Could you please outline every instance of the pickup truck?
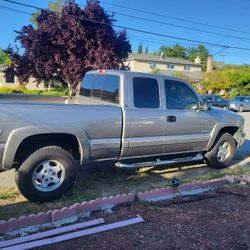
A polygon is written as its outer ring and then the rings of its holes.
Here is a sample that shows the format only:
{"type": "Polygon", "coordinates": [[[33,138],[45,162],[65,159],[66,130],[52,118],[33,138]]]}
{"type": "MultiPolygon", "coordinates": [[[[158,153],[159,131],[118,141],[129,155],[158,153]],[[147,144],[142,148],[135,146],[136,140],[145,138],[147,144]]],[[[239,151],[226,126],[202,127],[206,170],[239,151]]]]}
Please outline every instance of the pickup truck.
{"type": "Polygon", "coordinates": [[[83,80],[79,95],[62,104],[36,103],[1,103],[0,108],[0,171],[16,168],[16,183],[21,193],[31,201],[49,201],[59,198],[67,192],[73,184],[77,166],[83,166],[89,163],[109,161],[117,167],[127,169],[133,168],[150,167],[180,163],[205,161],[209,166],[216,168],[227,167],[233,158],[236,150],[243,142],[245,135],[243,131],[244,120],[241,116],[230,111],[213,108],[202,102],[200,98],[189,84],[180,79],[167,76],[114,70],[88,71],[83,80]]]}

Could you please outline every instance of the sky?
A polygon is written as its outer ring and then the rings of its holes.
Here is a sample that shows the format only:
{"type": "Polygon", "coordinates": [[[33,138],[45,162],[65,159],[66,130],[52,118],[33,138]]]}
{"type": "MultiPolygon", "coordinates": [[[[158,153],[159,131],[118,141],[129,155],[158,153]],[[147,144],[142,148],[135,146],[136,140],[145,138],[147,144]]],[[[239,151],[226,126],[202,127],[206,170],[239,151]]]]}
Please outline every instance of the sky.
{"type": "MultiPolygon", "coordinates": [[[[163,34],[162,37],[156,35],[127,30],[129,40],[132,46],[133,51],[136,52],[139,43],[143,43],[144,50],[148,46],[149,52],[155,52],[163,45],[171,46],[177,43],[186,47],[196,46],[199,43],[169,38],[163,36],[168,36],[234,47],[246,48],[247,50],[236,49],[210,45],[206,45],[210,52],[214,57],[216,61],[223,61],[228,64],[250,64],[250,0],[211,0],[207,1],[195,0],[154,0],[103,0],[99,1],[106,11],[113,12],[116,20],[115,24],[121,26],[153,33],[163,34]],[[159,23],[138,19],[139,18],[150,19],[159,23]],[[112,5],[112,4],[124,6],[125,8],[112,5]],[[139,9],[140,11],[132,10],[127,8],[139,9]],[[144,12],[151,12],[155,15],[144,12]],[[202,23],[207,25],[196,24],[202,23]],[[222,28],[213,27],[218,26],[222,28]]],[[[22,26],[26,25],[30,23],[30,15],[27,13],[32,13],[35,9],[20,6],[0,0],[0,25],[1,29],[0,42],[0,47],[5,48],[9,45],[15,46],[15,30],[20,30],[22,26]],[[10,11],[8,8],[13,8],[19,10],[16,12],[10,11]]],[[[15,0],[15,1],[46,8],[48,5],[48,0],[15,0]]],[[[77,4],[85,5],[87,0],[75,0],[77,4]]]]}

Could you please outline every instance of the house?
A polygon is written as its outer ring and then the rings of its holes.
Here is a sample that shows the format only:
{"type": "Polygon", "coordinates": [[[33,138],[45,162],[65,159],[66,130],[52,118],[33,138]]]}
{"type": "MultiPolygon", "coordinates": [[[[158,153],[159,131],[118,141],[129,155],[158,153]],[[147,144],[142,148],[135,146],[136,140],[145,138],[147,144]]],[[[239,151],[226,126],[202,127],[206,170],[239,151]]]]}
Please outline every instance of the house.
{"type": "Polygon", "coordinates": [[[204,74],[202,70],[202,66],[201,61],[199,57],[196,58],[194,62],[187,60],[177,58],[160,56],[151,54],[130,54],[125,64],[131,71],[135,71],[140,72],[149,73],[157,69],[163,74],[167,75],[174,76],[180,73],[186,76],[195,82],[199,83],[203,80],[204,74]]]}
{"type": "MultiPolygon", "coordinates": [[[[11,72],[7,73],[5,73],[5,69],[6,70],[8,66],[4,65],[0,65],[0,87],[17,88],[21,86],[20,82],[19,82],[17,77],[11,72]]],[[[25,85],[26,89],[35,90],[44,90],[45,88],[42,83],[38,87],[37,85],[35,81],[34,81],[35,79],[31,77],[29,80],[30,81],[26,84],[25,85]]]]}

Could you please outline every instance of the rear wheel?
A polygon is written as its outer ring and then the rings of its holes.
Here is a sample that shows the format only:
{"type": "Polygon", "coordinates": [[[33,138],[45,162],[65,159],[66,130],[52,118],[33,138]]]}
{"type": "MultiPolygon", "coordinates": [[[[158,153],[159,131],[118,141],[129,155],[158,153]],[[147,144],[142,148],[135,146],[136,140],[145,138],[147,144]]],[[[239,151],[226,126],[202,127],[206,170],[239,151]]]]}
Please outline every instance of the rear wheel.
{"type": "Polygon", "coordinates": [[[222,134],[222,136],[218,138],[218,139],[214,146],[210,151],[206,153],[205,157],[207,164],[211,167],[221,169],[219,168],[224,168],[228,166],[232,160],[234,156],[236,148],[236,144],[234,139],[232,135],[227,133],[226,134],[222,134]]]}
{"type": "Polygon", "coordinates": [[[16,172],[16,183],[20,191],[28,200],[33,201],[38,201],[42,202],[47,201],[51,201],[59,198],[67,192],[73,184],[75,175],[75,162],[73,158],[67,151],[60,147],[56,146],[48,146],[40,149],[31,154],[22,164],[20,168],[16,172]]]}
{"type": "Polygon", "coordinates": [[[238,110],[239,112],[243,112],[244,110],[243,106],[241,105],[238,110]]]}

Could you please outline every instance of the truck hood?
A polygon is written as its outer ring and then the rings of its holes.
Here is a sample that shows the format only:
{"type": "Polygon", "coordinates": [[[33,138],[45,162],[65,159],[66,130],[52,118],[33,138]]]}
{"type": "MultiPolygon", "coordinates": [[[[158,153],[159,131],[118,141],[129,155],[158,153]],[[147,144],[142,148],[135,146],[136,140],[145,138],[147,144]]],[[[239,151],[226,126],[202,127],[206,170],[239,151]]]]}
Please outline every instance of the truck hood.
{"type": "Polygon", "coordinates": [[[211,112],[210,114],[217,122],[223,126],[234,126],[238,127],[243,130],[244,124],[244,118],[240,115],[233,112],[229,110],[216,108],[213,107],[210,111],[211,112]]]}

